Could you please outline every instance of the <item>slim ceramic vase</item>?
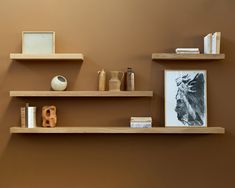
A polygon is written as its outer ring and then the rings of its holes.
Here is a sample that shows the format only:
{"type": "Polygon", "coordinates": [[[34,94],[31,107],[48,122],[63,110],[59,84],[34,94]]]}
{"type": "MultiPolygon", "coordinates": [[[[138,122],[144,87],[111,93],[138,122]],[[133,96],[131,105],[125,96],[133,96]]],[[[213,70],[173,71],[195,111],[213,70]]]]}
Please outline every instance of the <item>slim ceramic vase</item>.
{"type": "Polygon", "coordinates": [[[105,91],[106,79],[106,73],[103,68],[101,71],[98,71],[98,90],[101,91],[105,91]]]}

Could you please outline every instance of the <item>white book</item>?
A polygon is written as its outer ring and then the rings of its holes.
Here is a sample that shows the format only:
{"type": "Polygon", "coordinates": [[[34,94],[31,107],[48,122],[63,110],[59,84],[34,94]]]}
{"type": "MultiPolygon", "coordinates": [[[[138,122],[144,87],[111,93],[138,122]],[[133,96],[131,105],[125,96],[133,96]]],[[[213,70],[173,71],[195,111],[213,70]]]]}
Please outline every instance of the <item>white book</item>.
{"type": "Polygon", "coordinates": [[[131,128],[151,128],[152,127],[152,123],[139,123],[131,122],[130,125],[131,128]]]}
{"type": "Polygon", "coordinates": [[[152,117],[131,117],[131,122],[152,122],[152,117]]]}
{"type": "Polygon", "coordinates": [[[212,54],[216,54],[216,47],[217,49],[216,44],[217,46],[216,41],[216,34],[217,36],[216,32],[212,34],[212,54]]]}
{"type": "Polygon", "coordinates": [[[30,128],[35,128],[36,126],[36,107],[27,107],[27,118],[28,116],[27,127],[30,128]]]}
{"type": "Polygon", "coordinates": [[[204,54],[211,54],[212,52],[212,33],[210,33],[204,37],[204,54]]]}
{"type": "Polygon", "coordinates": [[[176,48],[175,52],[176,50],[176,54],[178,52],[199,52],[199,48],[176,48]]]}
{"type": "Polygon", "coordinates": [[[148,121],[132,121],[129,123],[138,124],[152,124],[152,122],[148,121]]]}
{"type": "Polygon", "coordinates": [[[198,51],[196,52],[176,52],[176,54],[200,54],[200,52],[198,51]]]}
{"type": "Polygon", "coordinates": [[[215,32],[212,36],[212,54],[220,54],[220,50],[221,36],[221,32],[215,32]]]}

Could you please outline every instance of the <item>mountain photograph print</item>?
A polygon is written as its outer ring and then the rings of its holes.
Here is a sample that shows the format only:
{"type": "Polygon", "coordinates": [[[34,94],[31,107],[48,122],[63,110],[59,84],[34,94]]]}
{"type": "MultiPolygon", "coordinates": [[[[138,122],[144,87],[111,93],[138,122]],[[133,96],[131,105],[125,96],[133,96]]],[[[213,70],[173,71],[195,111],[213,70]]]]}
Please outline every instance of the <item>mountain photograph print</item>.
{"type": "Polygon", "coordinates": [[[206,127],[207,125],[207,81],[206,77],[207,74],[205,70],[166,70],[165,73],[165,127],[206,127]]]}

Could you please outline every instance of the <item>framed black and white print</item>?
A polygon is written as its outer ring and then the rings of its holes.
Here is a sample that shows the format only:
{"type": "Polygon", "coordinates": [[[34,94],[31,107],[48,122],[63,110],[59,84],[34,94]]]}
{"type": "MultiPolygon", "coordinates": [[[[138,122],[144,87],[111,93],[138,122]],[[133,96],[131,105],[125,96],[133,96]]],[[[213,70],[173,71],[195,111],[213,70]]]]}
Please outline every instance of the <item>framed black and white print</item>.
{"type": "Polygon", "coordinates": [[[179,127],[186,126],[195,127],[207,127],[207,74],[206,70],[165,70],[165,127],[173,127],[171,126],[179,127]]]}

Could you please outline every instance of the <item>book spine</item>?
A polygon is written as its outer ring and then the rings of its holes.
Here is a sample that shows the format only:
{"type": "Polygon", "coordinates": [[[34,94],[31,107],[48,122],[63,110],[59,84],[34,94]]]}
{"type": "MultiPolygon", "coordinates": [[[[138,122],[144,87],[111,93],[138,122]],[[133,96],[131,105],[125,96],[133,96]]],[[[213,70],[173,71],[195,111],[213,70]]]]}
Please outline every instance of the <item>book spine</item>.
{"type": "Polygon", "coordinates": [[[146,122],[142,123],[131,122],[130,125],[131,128],[151,128],[152,127],[152,123],[144,123],[146,122]]]}
{"type": "Polygon", "coordinates": [[[131,122],[152,122],[152,118],[150,117],[131,117],[131,122]]]}
{"type": "Polygon", "coordinates": [[[25,112],[25,125],[28,129],[28,109],[29,105],[30,104],[26,103],[25,112]]]}
{"type": "Polygon", "coordinates": [[[212,54],[220,54],[220,45],[221,41],[220,43],[221,39],[221,32],[215,32],[212,36],[212,54]]]}
{"type": "Polygon", "coordinates": [[[176,54],[200,54],[199,50],[198,52],[176,52],[176,54]]]}
{"type": "Polygon", "coordinates": [[[216,53],[219,54],[220,54],[220,50],[221,38],[221,32],[217,32],[216,37],[216,53]]]}
{"type": "Polygon", "coordinates": [[[204,37],[204,54],[211,54],[212,52],[212,34],[211,33],[209,34],[208,35],[204,37]]]}
{"type": "Polygon", "coordinates": [[[26,116],[25,111],[25,107],[21,107],[20,111],[21,111],[20,115],[21,113],[21,126],[22,128],[26,128],[26,121],[25,114],[26,116]]]}
{"type": "Polygon", "coordinates": [[[176,48],[176,50],[174,51],[179,52],[199,52],[199,48],[176,48]]]}
{"type": "Polygon", "coordinates": [[[216,54],[216,43],[215,32],[212,36],[212,54],[216,54]]]}

